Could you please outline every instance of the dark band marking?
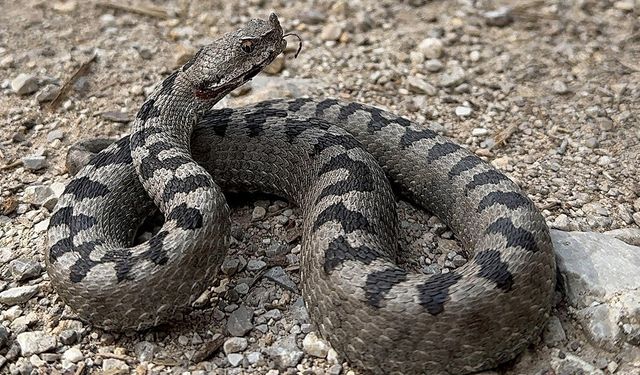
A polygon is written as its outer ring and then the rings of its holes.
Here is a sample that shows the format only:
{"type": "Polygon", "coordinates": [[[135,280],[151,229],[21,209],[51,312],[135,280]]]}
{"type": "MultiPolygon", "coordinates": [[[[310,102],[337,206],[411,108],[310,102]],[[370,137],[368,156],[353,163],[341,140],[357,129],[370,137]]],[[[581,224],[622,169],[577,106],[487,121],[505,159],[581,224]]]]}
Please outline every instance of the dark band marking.
{"type": "Polygon", "coordinates": [[[313,129],[318,129],[325,130],[329,129],[331,125],[327,122],[321,119],[315,118],[304,119],[298,118],[286,118],[284,121],[285,130],[285,134],[289,143],[293,142],[296,138],[306,130],[313,129]]]}
{"type": "Polygon", "coordinates": [[[149,259],[155,264],[159,265],[163,265],[167,263],[168,259],[167,253],[163,246],[163,242],[169,232],[165,231],[161,231],[154,236],[149,240],[149,249],[140,255],[142,259],[149,259]]]}
{"type": "Polygon", "coordinates": [[[533,234],[525,229],[514,226],[514,225],[510,218],[505,217],[501,218],[490,224],[486,231],[487,234],[498,233],[504,236],[507,241],[507,247],[520,247],[528,251],[535,252],[539,251],[535,238],[533,234]]]}
{"type": "Polygon", "coordinates": [[[232,117],[235,110],[230,108],[226,108],[222,109],[214,110],[207,113],[199,124],[199,127],[211,127],[214,131],[214,133],[218,136],[224,137],[226,133],[228,126],[231,122],[232,117]]]}
{"type": "Polygon", "coordinates": [[[431,276],[423,285],[418,286],[420,305],[424,307],[430,315],[437,315],[444,311],[444,305],[449,299],[449,288],[457,283],[462,277],[461,275],[451,272],[444,274],[439,274],[431,276]]]}
{"type": "Polygon", "coordinates": [[[275,104],[277,104],[281,103],[281,99],[269,99],[254,104],[253,103],[252,108],[257,109],[253,112],[259,112],[262,110],[273,108],[275,104]]]}
{"type": "Polygon", "coordinates": [[[400,139],[400,145],[403,147],[408,147],[421,140],[426,139],[433,139],[437,137],[437,133],[429,129],[425,129],[417,131],[407,127],[404,133],[400,139]]]}
{"type": "Polygon", "coordinates": [[[374,191],[375,187],[375,182],[373,178],[371,169],[362,161],[351,159],[345,152],[331,158],[319,171],[319,175],[333,171],[343,169],[347,170],[348,174],[345,178],[325,187],[318,197],[316,203],[326,196],[338,196],[353,191],[357,192],[374,191]]]}
{"type": "Polygon", "coordinates": [[[315,116],[320,118],[324,117],[324,112],[328,109],[338,104],[338,100],[334,99],[326,99],[322,101],[318,103],[317,103],[315,111],[315,116]]]}
{"type": "Polygon", "coordinates": [[[80,257],[69,269],[69,279],[74,283],[78,283],[82,281],[86,277],[88,273],[92,268],[98,264],[98,263],[88,258],[80,257]]]}
{"type": "Polygon", "coordinates": [[[328,148],[335,146],[342,146],[346,150],[357,148],[363,148],[362,144],[356,139],[352,136],[348,134],[341,134],[339,135],[330,133],[326,133],[318,138],[313,151],[312,156],[318,155],[328,148]]]}
{"type": "Polygon", "coordinates": [[[407,272],[399,268],[390,268],[380,271],[373,272],[367,275],[366,283],[364,288],[366,297],[369,305],[378,308],[382,307],[381,303],[387,293],[396,285],[407,280],[407,272]]]}
{"type": "Polygon", "coordinates": [[[199,209],[186,206],[186,203],[182,203],[172,210],[167,216],[167,221],[176,221],[177,226],[185,230],[194,230],[202,227],[203,223],[203,216],[199,209]]]}
{"type": "Polygon", "coordinates": [[[49,228],[56,227],[54,226],[70,223],[73,211],[73,207],[62,207],[57,210],[50,218],[49,224],[49,228]]]}
{"type": "Polygon", "coordinates": [[[483,210],[496,204],[501,204],[512,210],[521,207],[532,207],[533,205],[531,201],[527,197],[520,193],[516,192],[509,192],[495,191],[486,195],[481,201],[478,206],[477,212],[482,212],[483,210]]]}
{"type": "Polygon", "coordinates": [[[488,170],[474,175],[472,181],[466,184],[465,189],[468,191],[475,189],[477,187],[489,184],[496,184],[502,181],[509,181],[508,177],[496,170],[488,170]]]}
{"type": "Polygon", "coordinates": [[[160,116],[160,112],[159,108],[155,106],[155,99],[150,97],[141,107],[141,108],[135,117],[145,123],[147,120],[160,116]]]}
{"type": "Polygon", "coordinates": [[[337,120],[338,123],[344,123],[348,122],[348,117],[352,115],[352,114],[361,109],[363,109],[362,105],[352,102],[345,105],[342,105],[340,108],[337,120]]]}
{"type": "Polygon", "coordinates": [[[50,247],[49,254],[49,259],[50,263],[55,263],[59,257],[68,252],[73,251],[74,247],[72,237],[68,237],[62,239],[58,241],[50,247]]]}
{"type": "Polygon", "coordinates": [[[266,108],[261,111],[252,112],[245,114],[246,127],[249,131],[248,136],[251,137],[255,137],[260,135],[264,133],[266,126],[267,121],[276,118],[285,118],[288,116],[288,112],[285,110],[273,108],[266,108]]]}
{"type": "Polygon", "coordinates": [[[69,276],[71,281],[75,283],[82,281],[93,267],[100,263],[95,261],[90,258],[90,254],[95,250],[96,246],[104,244],[100,241],[96,240],[97,241],[90,241],[74,247],[65,252],[74,251],[80,256],[73,265],[69,269],[70,274],[69,276]]]}
{"type": "Polygon", "coordinates": [[[175,71],[165,79],[163,80],[161,84],[161,88],[159,92],[159,95],[168,95],[172,93],[173,87],[179,71],[175,71]]]}
{"type": "Polygon", "coordinates": [[[73,194],[77,200],[82,200],[86,198],[95,198],[105,196],[109,194],[110,192],[107,186],[99,182],[93,181],[88,177],[84,176],[84,177],[75,178],[67,185],[64,191],[64,194],[73,194]]]}
{"type": "Polygon", "coordinates": [[[111,150],[105,150],[92,157],[88,164],[94,166],[95,168],[99,168],[111,165],[122,164],[128,165],[132,164],[131,152],[130,148],[129,137],[127,136],[114,143],[117,145],[115,152],[111,150]]]}
{"type": "Polygon", "coordinates": [[[159,128],[155,127],[145,127],[130,135],[130,146],[131,150],[135,150],[139,147],[145,146],[148,137],[154,134],[159,134],[163,132],[163,130],[159,128]]]}
{"type": "Polygon", "coordinates": [[[440,143],[436,144],[429,150],[427,158],[427,162],[432,162],[437,160],[445,156],[456,152],[462,148],[462,147],[452,142],[446,142],[444,143],[440,143]]]}
{"type": "Polygon", "coordinates": [[[329,274],[337,268],[339,268],[345,261],[357,261],[366,265],[370,264],[379,257],[374,250],[364,245],[354,247],[349,244],[345,237],[341,236],[330,242],[326,251],[325,252],[325,258],[323,266],[325,273],[329,274]]]}
{"type": "Polygon", "coordinates": [[[448,173],[449,180],[460,175],[464,172],[472,169],[476,166],[483,163],[482,159],[479,158],[473,155],[468,155],[458,161],[452,168],[448,173]]]}
{"type": "Polygon", "coordinates": [[[135,263],[137,259],[131,255],[131,251],[128,249],[123,249],[119,248],[119,249],[110,250],[100,259],[101,260],[94,265],[107,263],[111,262],[114,263],[114,267],[116,274],[117,282],[121,282],[125,280],[133,280],[128,275],[131,269],[135,263]]]}
{"type": "Polygon", "coordinates": [[[165,151],[172,149],[174,146],[168,143],[160,141],[150,145],[148,145],[149,155],[143,158],[140,163],[140,175],[146,180],[152,177],[155,171],[161,169],[167,169],[172,171],[176,171],[181,166],[193,161],[189,158],[182,155],[178,155],[160,160],[158,157],[159,153],[165,151]]]}
{"type": "Polygon", "coordinates": [[[391,124],[395,124],[406,128],[412,125],[410,121],[404,118],[398,116],[392,115],[390,119],[381,115],[384,113],[388,115],[390,114],[385,111],[375,107],[365,107],[358,105],[360,110],[363,110],[370,114],[372,120],[367,124],[368,131],[372,134],[391,124]]]}
{"type": "Polygon", "coordinates": [[[96,224],[97,220],[93,217],[87,215],[81,214],[73,215],[69,220],[68,224],[70,231],[70,236],[73,237],[81,231],[88,229],[92,227],[96,224]]]}
{"type": "Polygon", "coordinates": [[[194,191],[199,188],[212,186],[209,176],[202,174],[197,174],[199,175],[194,175],[183,178],[173,178],[167,182],[163,192],[163,202],[169,202],[177,193],[188,193],[194,191]]]}
{"type": "Polygon", "coordinates": [[[495,283],[497,287],[505,292],[510,291],[513,285],[513,275],[509,272],[507,264],[501,260],[499,251],[495,250],[484,250],[486,251],[481,251],[475,254],[474,262],[481,266],[481,269],[477,275],[495,283]]]}
{"type": "Polygon", "coordinates": [[[189,61],[183,65],[182,70],[183,72],[190,68],[195,62],[202,52],[203,48],[199,49],[189,61]]]}
{"type": "Polygon", "coordinates": [[[295,113],[299,111],[303,106],[312,101],[312,99],[308,98],[297,98],[294,100],[289,102],[287,108],[288,112],[293,113],[295,113]]]}
{"type": "Polygon", "coordinates": [[[328,222],[334,221],[340,224],[346,233],[351,233],[357,230],[369,231],[370,225],[367,218],[361,213],[356,211],[352,211],[346,208],[343,203],[339,202],[328,207],[319,214],[316,219],[313,226],[314,230],[316,230],[322,225],[328,222]]]}
{"type": "Polygon", "coordinates": [[[80,231],[88,229],[94,226],[96,222],[96,218],[82,214],[72,215],[73,209],[72,207],[65,207],[60,209],[51,217],[49,227],[60,225],[67,225],[69,229],[69,237],[61,239],[51,246],[49,254],[49,259],[51,263],[55,262],[59,256],[71,251],[79,251],[77,247],[73,244],[73,239],[80,231]]]}

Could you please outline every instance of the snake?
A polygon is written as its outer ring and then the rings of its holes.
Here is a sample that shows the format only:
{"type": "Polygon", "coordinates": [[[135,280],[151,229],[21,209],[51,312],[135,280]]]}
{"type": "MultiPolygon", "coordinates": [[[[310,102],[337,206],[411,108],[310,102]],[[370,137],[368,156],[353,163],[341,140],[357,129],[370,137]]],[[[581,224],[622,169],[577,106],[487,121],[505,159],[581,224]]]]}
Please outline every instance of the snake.
{"type": "Polygon", "coordinates": [[[65,303],[95,326],[120,330],[143,330],[176,319],[215,281],[230,241],[230,217],[223,191],[274,193],[299,206],[302,212],[300,273],[302,294],[315,329],[353,366],[374,374],[463,374],[491,368],[514,358],[541,334],[550,313],[557,275],[549,231],[542,215],[518,185],[472,152],[425,126],[373,106],[329,98],[272,99],[244,107],[212,109],[213,105],[232,90],[250,80],[286,49],[285,35],[276,14],[253,20],[201,48],[188,62],[164,79],[144,102],[133,121],[131,133],[95,154],[66,186],[50,219],[45,261],[51,284],[65,303]],[[445,221],[469,255],[468,263],[447,272],[428,274],[398,265],[404,255],[398,248],[397,195],[445,221]],[[157,208],[165,218],[161,228],[148,241],[133,245],[133,240],[143,220],[157,208]]]}

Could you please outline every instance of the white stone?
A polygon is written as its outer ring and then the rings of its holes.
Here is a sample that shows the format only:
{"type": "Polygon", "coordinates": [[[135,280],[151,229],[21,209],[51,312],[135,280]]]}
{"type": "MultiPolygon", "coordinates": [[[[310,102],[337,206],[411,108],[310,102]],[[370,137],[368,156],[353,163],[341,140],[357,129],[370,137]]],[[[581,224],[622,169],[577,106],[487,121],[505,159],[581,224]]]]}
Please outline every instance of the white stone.
{"type": "Polygon", "coordinates": [[[488,130],[484,128],[474,128],[473,130],[472,128],[471,135],[474,136],[483,136],[488,134],[488,130]]]}
{"type": "Polygon", "coordinates": [[[81,361],[84,360],[84,356],[82,352],[78,348],[72,347],[64,352],[62,358],[63,356],[63,359],[67,360],[73,363],[76,363],[81,361]]]}
{"type": "Polygon", "coordinates": [[[114,373],[119,373],[119,371],[125,371],[127,374],[130,369],[126,362],[123,361],[118,359],[112,358],[107,358],[103,360],[102,369],[106,372],[108,371],[114,373]]]}
{"type": "Polygon", "coordinates": [[[307,353],[313,356],[321,358],[326,358],[330,347],[327,342],[317,336],[315,332],[311,332],[306,335],[303,341],[303,350],[307,353]]]}
{"type": "Polygon", "coordinates": [[[21,158],[22,164],[23,162],[24,167],[30,170],[38,170],[42,169],[47,166],[46,165],[46,156],[42,155],[30,155],[21,158]]]}
{"type": "Polygon", "coordinates": [[[236,353],[232,353],[227,355],[227,358],[230,364],[234,367],[238,366],[242,361],[244,358],[245,357],[241,354],[236,353]]]}
{"type": "Polygon", "coordinates": [[[14,305],[19,304],[25,302],[35,295],[38,292],[39,288],[37,285],[26,285],[28,286],[17,287],[6,290],[0,293],[0,303],[7,305],[14,305]]]}
{"type": "Polygon", "coordinates": [[[469,107],[465,106],[457,106],[455,110],[455,114],[459,117],[466,117],[472,114],[472,109],[469,107]]]}
{"type": "Polygon", "coordinates": [[[632,246],[610,236],[592,232],[564,232],[556,230],[551,230],[551,236],[557,259],[558,268],[562,276],[561,280],[567,293],[568,300],[571,305],[578,308],[583,308],[591,305],[595,302],[601,303],[606,302],[615,296],[636,291],[640,282],[640,247],[632,246]]]}
{"type": "Polygon", "coordinates": [[[443,44],[441,40],[436,38],[426,38],[419,43],[418,48],[427,59],[436,59],[442,56],[443,50],[443,44]]]}
{"type": "Polygon", "coordinates": [[[18,334],[16,340],[19,345],[23,356],[28,356],[34,354],[38,354],[55,349],[57,342],[55,337],[47,334],[42,331],[34,331],[30,332],[25,332],[18,334]]]}
{"type": "Polygon", "coordinates": [[[29,74],[21,73],[11,81],[11,87],[14,92],[19,95],[26,95],[31,94],[37,91],[39,87],[37,78],[29,74]]]}
{"type": "Polygon", "coordinates": [[[246,349],[248,345],[247,339],[242,337],[231,337],[224,342],[223,347],[225,354],[235,353],[240,352],[246,349]]]}

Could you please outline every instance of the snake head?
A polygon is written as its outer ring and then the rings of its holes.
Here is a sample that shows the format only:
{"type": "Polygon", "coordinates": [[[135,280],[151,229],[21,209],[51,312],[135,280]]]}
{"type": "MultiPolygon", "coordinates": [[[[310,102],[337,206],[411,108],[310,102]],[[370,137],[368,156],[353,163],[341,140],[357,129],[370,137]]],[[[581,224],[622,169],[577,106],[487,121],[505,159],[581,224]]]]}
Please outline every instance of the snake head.
{"type": "Polygon", "coordinates": [[[268,20],[252,19],[242,28],[236,31],[228,33],[198,51],[191,60],[184,65],[181,69],[187,81],[191,83],[195,96],[201,100],[214,102],[220,99],[228,93],[251,79],[276,58],[286,48],[286,42],[283,37],[283,31],[276,16],[273,12],[268,20]]]}

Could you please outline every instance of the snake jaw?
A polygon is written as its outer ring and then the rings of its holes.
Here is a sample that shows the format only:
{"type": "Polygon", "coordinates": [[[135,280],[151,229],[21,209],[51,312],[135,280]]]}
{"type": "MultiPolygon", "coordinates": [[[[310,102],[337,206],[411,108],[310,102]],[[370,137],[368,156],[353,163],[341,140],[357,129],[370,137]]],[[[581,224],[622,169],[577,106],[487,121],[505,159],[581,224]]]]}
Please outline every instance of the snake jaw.
{"type": "Polygon", "coordinates": [[[233,33],[226,34],[215,43],[204,47],[181,69],[185,74],[185,79],[190,83],[195,97],[206,102],[215,102],[234,89],[242,85],[254,77],[283,52],[287,44],[276,15],[272,13],[267,23],[256,20],[246,28],[233,33]]]}

